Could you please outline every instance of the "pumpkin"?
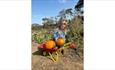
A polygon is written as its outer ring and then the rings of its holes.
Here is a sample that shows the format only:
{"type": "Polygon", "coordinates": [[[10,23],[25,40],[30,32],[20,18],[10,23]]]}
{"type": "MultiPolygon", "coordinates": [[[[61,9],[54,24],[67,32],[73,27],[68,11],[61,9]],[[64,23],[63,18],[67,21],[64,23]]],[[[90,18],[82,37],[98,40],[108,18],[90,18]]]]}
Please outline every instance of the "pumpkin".
{"type": "Polygon", "coordinates": [[[53,49],[51,48],[55,47],[55,42],[52,40],[47,40],[45,43],[45,48],[48,49],[53,49]]]}
{"type": "Polygon", "coordinates": [[[59,46],[63,46],[65,42],[64,38],[61,37],[56,40],[56,45],[59,46]]]}

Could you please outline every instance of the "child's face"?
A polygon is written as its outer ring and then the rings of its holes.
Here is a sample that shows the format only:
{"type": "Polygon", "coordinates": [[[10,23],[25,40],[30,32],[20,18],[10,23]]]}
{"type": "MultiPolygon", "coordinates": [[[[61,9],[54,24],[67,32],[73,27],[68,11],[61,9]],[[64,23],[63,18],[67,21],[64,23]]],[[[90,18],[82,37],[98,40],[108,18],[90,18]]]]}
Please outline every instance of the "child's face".
{"type": "Polygon", "coordinates": [[[67,26],[65,22],[63,22],[60,24],[60,28],[64,30],[66,27],[67,26]]]}

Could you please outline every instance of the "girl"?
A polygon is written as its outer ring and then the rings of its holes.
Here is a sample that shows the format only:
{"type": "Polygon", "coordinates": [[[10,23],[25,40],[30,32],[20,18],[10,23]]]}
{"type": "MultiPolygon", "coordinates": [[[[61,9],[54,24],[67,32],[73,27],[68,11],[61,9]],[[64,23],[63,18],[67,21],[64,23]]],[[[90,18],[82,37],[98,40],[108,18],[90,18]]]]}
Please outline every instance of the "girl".
{"type": "MultiPolygon", "coordinates": [[[[61,20],[58,24],[58,28],[56,28],[53,32],[53,40],[55,41],[60,37],[64,39],[65,40],[66,40],[65,36],[66,36],[68,29],[67,31],[67,27],[68,25],[67,20],[61,20]]],[[[62,48],[62,54],[64,54],[64,49],[63,51],[64,47],[65,46],[58,46],[55,48],[62,48]]]]}

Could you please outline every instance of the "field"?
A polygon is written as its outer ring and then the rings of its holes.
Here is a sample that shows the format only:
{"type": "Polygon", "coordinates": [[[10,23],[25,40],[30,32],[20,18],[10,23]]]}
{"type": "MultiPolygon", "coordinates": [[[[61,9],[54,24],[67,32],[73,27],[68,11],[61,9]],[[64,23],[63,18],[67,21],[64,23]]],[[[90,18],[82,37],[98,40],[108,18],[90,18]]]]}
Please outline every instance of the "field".
{"type": "Polygon", "coordinates": [[[42,28],[42,27],[38,30],[32,30],[32,70],[83,70],[83,23],[81,17],[76,17],[72,20],[71,20],[69,27],[70,31],[67,35],[67,41],[71,41],[76,42],[74,43],[78,46],[74,49],[65,49],[65,53],[64,55],[60,55],[59,58],[60,59],[56,62],[54,62],[50,59],[42,55],[40,51],[39,53],[37,46],[38,46],[46,40],[50,39],[51,37],[50,33],[49,32],[54,29],[49,26],[46,26],[49,28],[42,28]]]}
{"type": "Polygon", "coordinates": [[[32,24],[32,31],[31,35],[32,39],[32,70],[83,70],[83,61],[84,59],[83,54],[84,46],[83,48],[84,44],[84,39],[83,41],[84,35],[84,27],[83,29],[84,22],[82,21],[84,21],[83,17],[84,19],[83,12],[83,0],[79,0],[77,4],[75,5],[75,9],[70,8],[61,10],[58,15],[57,15],[53,17],[46,17],[42,18],[42,24],[44,25],[40,25],[35,23],[32,24]],[[68,27],[67,28],[69,31],[66,36],[66,40],[65,43],[72,42],[73,42],[76,47],[74,48],[64,49],[64,54],[59,53],[59,57],[58,61],[54,62],[50,59],[44,55],[43,51],[42,51],[38,48],[36,48],[47,40],[51,39],[52,38],[52,34],[50,32],[56,28],[58,24],[59,21],[63,19],[66,19],[68,23],[68,27]]]}
{"type": "Polygon", "coordinates": [[[57,62],[53,62],[50,58],[49,60],[48,58],[43,56],[38,53],[40,52],[37,52],[37,48],[35,47],[39,44],[33,43],[31,44],[33,44],[32,51],[32,70],[83,70],[83,60],[77,55],[76,54],[74,51],[70,53],[68,50],[65,52],[69,52],[65,54],[67,55],[61,56],[63,55],[60,56],[58,61],[57,62]]]}

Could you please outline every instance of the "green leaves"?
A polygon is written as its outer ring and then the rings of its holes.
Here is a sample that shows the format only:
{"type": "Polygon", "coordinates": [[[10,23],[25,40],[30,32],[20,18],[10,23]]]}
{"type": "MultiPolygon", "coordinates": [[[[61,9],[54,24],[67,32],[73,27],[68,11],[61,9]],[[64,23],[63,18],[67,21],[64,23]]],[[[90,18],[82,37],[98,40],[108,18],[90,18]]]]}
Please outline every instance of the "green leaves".
{"type": "Polygon", "coordinates": [[[36,41],[37,41],[38,44],[41,44],[43,40],[40,36],[38,36],[36,41]]]}
{"type": "Polygon", "coordinates": [[[32,37],[32,41],[34,41],[39,44],[43,43],[44,41],[52,38],[52,34],[51,34],[46,30],[45,29],[40,31],[36,34],[33,34],[32,37]]]}

